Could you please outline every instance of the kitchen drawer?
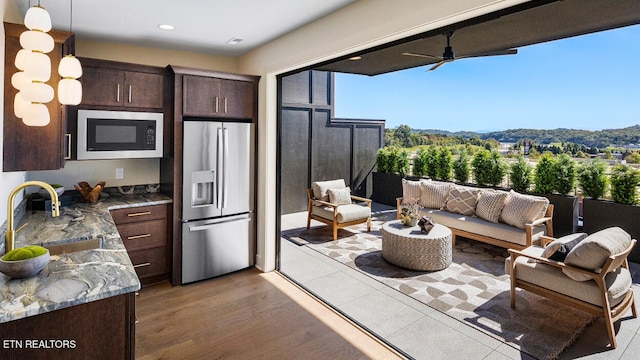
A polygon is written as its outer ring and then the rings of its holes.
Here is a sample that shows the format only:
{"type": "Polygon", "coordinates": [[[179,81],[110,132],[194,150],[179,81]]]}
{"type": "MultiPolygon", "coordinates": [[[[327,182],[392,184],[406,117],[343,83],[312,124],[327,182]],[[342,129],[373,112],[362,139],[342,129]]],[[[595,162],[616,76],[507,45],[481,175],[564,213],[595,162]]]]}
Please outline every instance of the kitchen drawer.
{"type": "Polygon", "coordinates": [[[111,210],[111,215],[116,225],[122,224],[147,221],[166,218],[167,214],[167,205],[155,205],[111,210]]]}
{"type": "Polygon", "coordinates": [[[144,250],[129,252],[129,256],[139,278],[142,278],[150,276],[163,274],[167,272],[166,249],[165,247],[158,247],[144,250]]]}
{"type": "Polygon", "coordinates": [[[128,251],[133,251],[162,246],[166,246],[166,219],[158,219],[160,220],[144,221],[146,222],[117,225],[118,232],[119,232],[123,242],[128,251]]]}

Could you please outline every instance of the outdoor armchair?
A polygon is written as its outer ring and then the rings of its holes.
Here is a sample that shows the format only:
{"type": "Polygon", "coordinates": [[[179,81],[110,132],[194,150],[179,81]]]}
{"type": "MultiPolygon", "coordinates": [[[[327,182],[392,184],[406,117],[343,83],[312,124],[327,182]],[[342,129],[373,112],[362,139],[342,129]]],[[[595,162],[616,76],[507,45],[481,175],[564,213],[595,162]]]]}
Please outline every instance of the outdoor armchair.
{"type": "Polygon", "coordinates": [[[312,188],[307,190],[308,202],[308,210],[307,229],[309,229],[311,224],[312,219],[322,222],[331,226],[332,230],[333,240],[337,239],[338,229],[349,226],[366,222],[367,224],[367,231],[371,231],[371,200],[357,196],[351,194],[343,179],[339,179],[312,183],[312,188]],[[356,201],[361,203],[354,203],[356,201]]]}
{"type": "Polygon", "coordinates": [[[543,237],[540,246],[531,246],[521,250],[509,249],[510,257],[506,259],[505,268],[511,279],[511,288],[510,299],[512,308],[516,308],[516,287],[604,318],[610,343],[613,349],[617,346],[614,327],[614,322],[622,318],[630,308],[633,316],[637,318],[631,275],[629,271],[627,257],[637,242],[617,226],[599,231],[589,236],[584,235],[581,239],[575,234],[559,239],[543,237]],[[545,251],[545,247],[550,247],[550,251],[545,251]]]}

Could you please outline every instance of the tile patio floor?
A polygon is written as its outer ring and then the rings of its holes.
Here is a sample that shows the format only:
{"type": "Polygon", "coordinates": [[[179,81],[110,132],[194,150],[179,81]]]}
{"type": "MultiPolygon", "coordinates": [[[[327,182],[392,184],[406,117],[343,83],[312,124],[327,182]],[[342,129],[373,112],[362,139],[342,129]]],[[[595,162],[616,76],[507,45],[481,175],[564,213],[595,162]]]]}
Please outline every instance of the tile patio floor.
{"type": "MultiPolygon", "coordinates": [[[[298,246],[285,239],[281,239],[281,271],[317,296],[337,309],[411,358],[426,359],[468,360],[473,359],[531,359],[533,358],[472,327],[462,323],[367,276],[305,246],[298,246]]],[[[576,343],[561,354],[560,359],[616,359],[625,360],[640,359],[640,317],[634,320],[629,312],[628,317],[616,324],[618,347],[613,350],[607,347],[608,339],[603,320],[599,319],[586,329],[576,343]]],[[[282,216],[282,231],[306,227],[306,212],[282,216]]],[[[634,276],[634,289],[636,297],[636,305],[640,307],[640,285],[634,276]]],[[[396,209],[375,203],[373,211],[394,211],[396,209]]],[[[632,272],[640,272],[640,264],[631,263],[632,272]]],[[[314,221],[311,226],[327,226],[314,221]]]]}

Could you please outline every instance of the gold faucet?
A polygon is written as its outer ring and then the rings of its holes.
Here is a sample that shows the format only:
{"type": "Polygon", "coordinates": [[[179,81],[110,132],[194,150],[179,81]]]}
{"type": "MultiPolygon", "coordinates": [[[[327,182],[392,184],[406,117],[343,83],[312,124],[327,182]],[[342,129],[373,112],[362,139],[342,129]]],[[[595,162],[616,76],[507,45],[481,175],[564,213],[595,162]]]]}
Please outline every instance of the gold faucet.
{"type": "Polygon", "coordinates": [[[26,224],[14,231],[14,212],[13,203],[18,193],[23,189],[30,186],[38,186],[44,188],[51,195],[52,216],[55,217],[60,216],[59,207],[60,206],[57,194],[52,186],[42,181],[28,181],[21,184],[11,191],[8,200],[8,208],[7,231],[5,237],[5,253],[13,250],[16,234],[24,228],[26,224]]]}

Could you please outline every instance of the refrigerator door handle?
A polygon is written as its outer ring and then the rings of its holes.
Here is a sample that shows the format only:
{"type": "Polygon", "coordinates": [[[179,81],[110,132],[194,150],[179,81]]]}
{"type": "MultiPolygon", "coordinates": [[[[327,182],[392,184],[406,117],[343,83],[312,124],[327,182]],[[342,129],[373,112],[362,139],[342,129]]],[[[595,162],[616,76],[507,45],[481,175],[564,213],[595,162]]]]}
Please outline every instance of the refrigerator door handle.
{"type": "Polygon", "coordinates": [[[223,181],[224,166],[223,163],[223,136],[222,129],[218,127],[217,132],[217,160],[216,169],[217,173],[216,190],[217,195],[216,198],[216,208],[221,208],[222,205],[221,202],[222,187],[224,186],[223,181]]]}
{"type": "Polygon", "coordinates": [[[222,209],[227,208],[227,203],[228,193],[227,188],[228,180],[228,176],[227,172],[228,168],[229,146],[229,136],[228,129],[224,127],[223,134],[224,153],[223,168],[223,190],[222,209]]]}
{"type": "Polygon", "coordinates": [[[251,222],[252,219],[249,217],[245,218],[232,218],[228,219],[230,220],[213,222],[202,225],[195,225],[189,226],[189,231],[192,232],[202,231],[211,229],[218,225],[226,223],[230,223],[232,222],[236,223],[245,222],[251,222]]]}

